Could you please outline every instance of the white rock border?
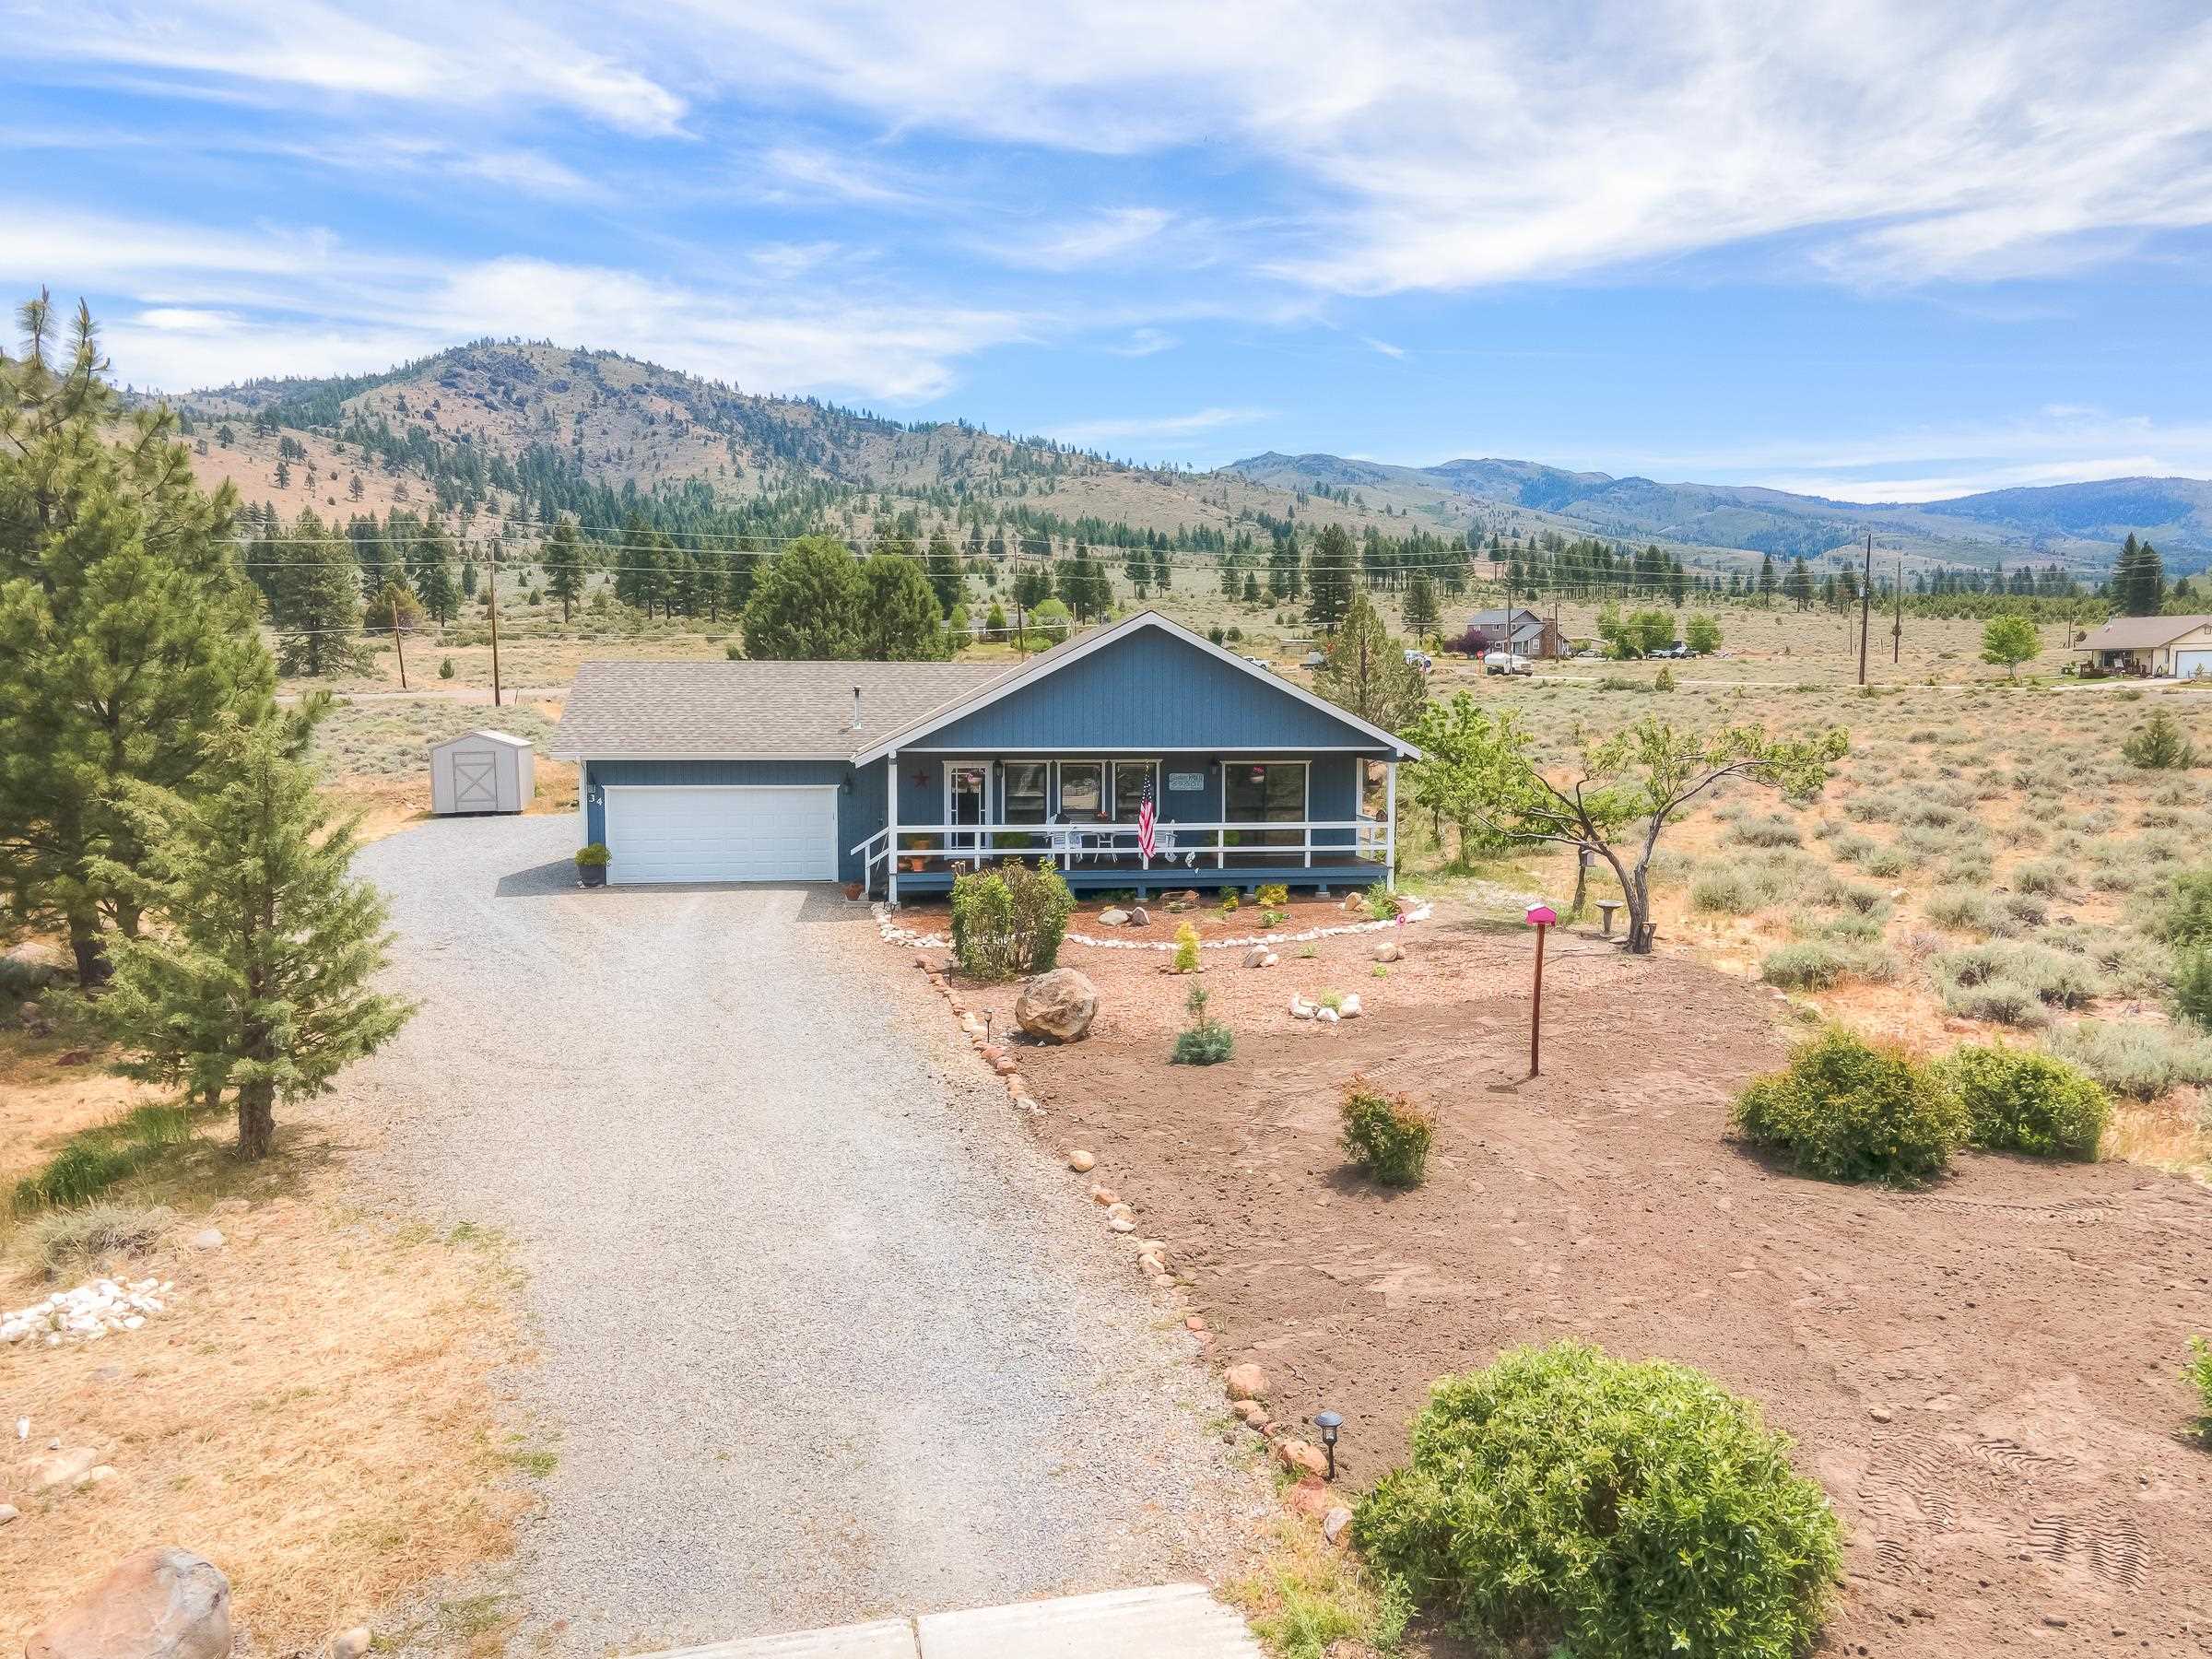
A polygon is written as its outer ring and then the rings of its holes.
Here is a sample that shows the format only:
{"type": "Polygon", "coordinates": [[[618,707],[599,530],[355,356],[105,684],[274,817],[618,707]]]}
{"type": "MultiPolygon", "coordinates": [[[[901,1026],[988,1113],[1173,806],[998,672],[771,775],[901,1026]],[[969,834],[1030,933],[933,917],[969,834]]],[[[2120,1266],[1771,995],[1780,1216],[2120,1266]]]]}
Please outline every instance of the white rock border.
{"type": "MultiPolygon", "coordinates": [[[[1309,929],[1292,934],[1273,933],[1200,941],[1200,949],[1241,949],[1255,946],[1309,942],[1327,937],[1372,933],[1427,921],[1432,916],[1433,904],[1424,901],[1392,918],[1309,929]]],[[[951,941],[945,935],[902,927],[893,920],[895,912],[886,900],[874,900],[871,905],[882,938],[889,943],[924,948],[949,948],[951,941]]],[[[1070,930],[1065,936],[1067,941],[1097,948],[1119,948],[1171,952],[1178,947],[1173,940],[1100,938],[1070,930]]]]}

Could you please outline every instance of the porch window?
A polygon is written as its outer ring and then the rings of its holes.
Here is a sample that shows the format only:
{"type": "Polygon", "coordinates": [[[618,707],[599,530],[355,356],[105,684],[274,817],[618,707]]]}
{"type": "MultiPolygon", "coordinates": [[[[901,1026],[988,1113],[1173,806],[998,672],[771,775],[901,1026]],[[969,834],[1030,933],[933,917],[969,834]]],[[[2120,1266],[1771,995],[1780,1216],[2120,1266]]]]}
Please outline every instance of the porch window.
{"type": "MultiPolygon", "coordinates": [[[[1225,819],[1231,823],[1301,822],[1307,816],[1307,763],[1300,761],[1223,761],[1225,783],[1225,819]]],[[[1234,846],[1301,846],[1305,833],[1299,830],[1248,830],[1230,832],[1234,846]]]]}
{"type": "Polygon", "coordinates": [[[1145,783],[1149,779],[1154,786],[1156,816],[1161,812],[1159,797],[1158,761],[1115,761],[1112,770],[1112,815],[1116,822],[1135,825],[1139,815],[1145,783]]]}
{"type": "Polygon", "coordinates": [[[1044,761],[1006,761],[1004,766],[1004,821],[1012,824],[1044,824],[1048,815],[1047,784],[1049,767],[1044,761]]]}
{"type": "Polygon", "coordinates": [[[1104,818],[1105,794],[1104,791],[1105,769],[1101,761],[1085,760],[1059,762],[1059,809],[1063,818],[1069,822],[1094,821],[1104,818]]]}

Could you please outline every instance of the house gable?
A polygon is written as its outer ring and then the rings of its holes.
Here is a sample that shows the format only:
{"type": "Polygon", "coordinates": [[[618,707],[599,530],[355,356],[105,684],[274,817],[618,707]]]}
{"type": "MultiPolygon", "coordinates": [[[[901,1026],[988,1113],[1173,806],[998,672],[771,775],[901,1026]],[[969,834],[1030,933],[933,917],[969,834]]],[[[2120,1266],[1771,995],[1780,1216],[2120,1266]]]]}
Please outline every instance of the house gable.
{"type": "Polygon", "coordinates": [[[1348,750],[1382,756],[1393,752],[1393,743],[1308,699],[1282,682],[1159,625],[1135,627],[936,727],[915,732],[899,746],[903,749],[1129,753],[1176,749],[1242,752],[1348,750]]]}

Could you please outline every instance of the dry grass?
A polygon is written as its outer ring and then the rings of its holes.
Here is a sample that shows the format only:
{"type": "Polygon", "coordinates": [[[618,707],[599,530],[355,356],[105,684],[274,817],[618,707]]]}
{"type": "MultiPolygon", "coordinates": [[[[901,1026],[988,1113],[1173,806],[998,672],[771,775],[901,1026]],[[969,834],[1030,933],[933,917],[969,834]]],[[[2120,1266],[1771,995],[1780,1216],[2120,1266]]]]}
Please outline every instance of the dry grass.
{"type": "Polygon", "coordinates": [[[1379,1659],[1399,1653],[1411,1607],[1402,1595],[1386,1591],[1352,1549],[1327,1545],[1313,1519],[1291,1514],[1279,1520],[1264,1559],[1253,1571],[1225,1588],[1225,1596],[1244,1614],[1265,1647],[1275,1659],[1379,1659]]]}
{"type": "MultiPolygon", "coordinates": [[[[171,1206],[175,1219],[127,1261],[130,1272],[175,1281],[167,1310],[139,1330],[88,1344],[0,1349],[0,1391],[7,1418],[29,1418],[30,1438],[0,1453],[0,1494],[23,1512],[0,1535],[0,1647],[8,1647],[95,1582],[119,1558],[156,1541],[174,1542],[209,1557],[231,1577],[236,1617],[257,1653],[289,1653],[391,1607],[427,1583],[509,1554],[513,1520],[531,1501],[514,1448],[501,1441],[488,1374],[525,1357],[512,1272],[500,1241],[468,1230],[451,1235],[346,1207],[341,1147],[305,1116],[283,1124],[277,1157],[255,1166],[236,1161],[220,1122],[109,1195],[119,1204],[171,1206]],[[93,1448],[119,1478],[59,1495],[32,1492],[20,1466],[55,1440],[93,1448]],[[228,1236],[223,1249],[194,1249],[190,1237],[212,1223],[228,1236]]],[[[110,1117],[136,1092],[91,1065],[58,1065],[54,1041],[0,1034],[0,1173],[32,1167],[72,1130],[110,1117]]],[[[38,1218],[0,1222],[0,1306],[23,1306],[51,1290],[38,1218]]],[[[88,1271],[67,1264],[63,1283],[88,1271]]]]}

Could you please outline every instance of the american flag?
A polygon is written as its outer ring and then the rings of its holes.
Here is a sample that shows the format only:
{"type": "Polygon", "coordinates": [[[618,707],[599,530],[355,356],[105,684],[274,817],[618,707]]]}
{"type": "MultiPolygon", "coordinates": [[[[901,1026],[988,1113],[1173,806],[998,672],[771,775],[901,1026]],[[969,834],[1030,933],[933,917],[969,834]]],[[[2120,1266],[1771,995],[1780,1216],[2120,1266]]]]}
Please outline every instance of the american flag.
{"type": "Polygon", "coordinates": [[[1140,855],[1147,864],[1155,850],[1155,826],[1156,820],[1154,785],[1148,771],[1142,786],[1137,821],[1137,840],[1140,855]]]}

